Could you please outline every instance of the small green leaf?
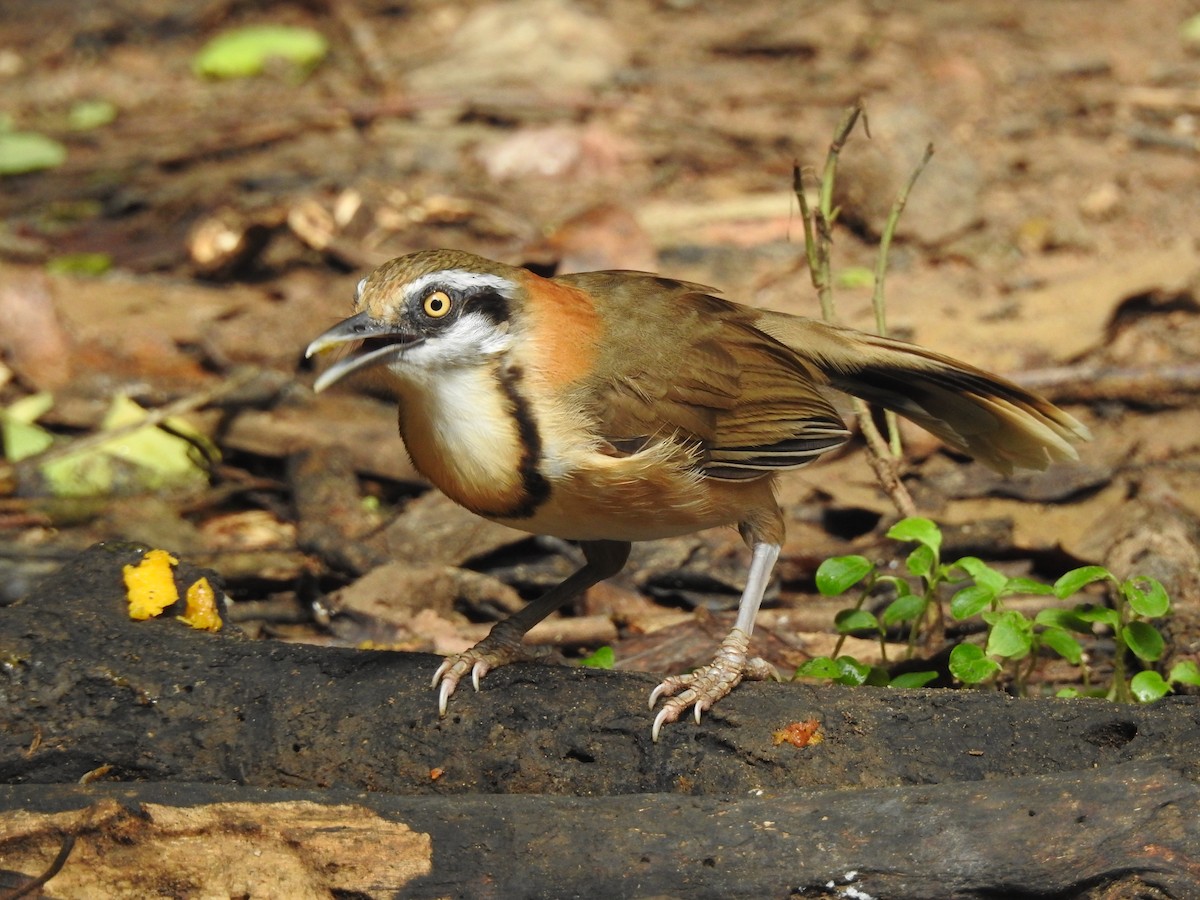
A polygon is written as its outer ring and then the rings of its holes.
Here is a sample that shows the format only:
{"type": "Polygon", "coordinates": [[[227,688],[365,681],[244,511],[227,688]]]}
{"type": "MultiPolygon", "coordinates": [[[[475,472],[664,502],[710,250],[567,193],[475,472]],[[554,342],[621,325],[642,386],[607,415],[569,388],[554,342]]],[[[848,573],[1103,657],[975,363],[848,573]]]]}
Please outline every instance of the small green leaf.
{"type": "Polygon", "coordinates": [[[47,271],[56,274],[62,274],[86,276],[98,276],[106,273],[111,269],[113,261],[110,255],[103,253],[76,253],[52,258],[46,264],[47,271]]]}
{"type": "Polygon", "coordinates": [[[1015,594],[1054,595],[1054,587],[1034,579],[1020,576],[1008,580],[1004,588],[1005,593],[1015,594]]]}
{"type": "Polygon", "coordinates": [[[1075,607],[1072,611],[1077,617],[1084,621],[1104,624],[1114,629],[1120,626],[1120,617],[1116,610],[1103,606],[1092,604],[1082,604],[1075,607]]]}
{"type": "Polygon", "coordinates": [[[1144,622],[1136,621],[1130,623],[1121,630],[1122,637],[1131,652],[1144,661],[1154,661],[1160,658],[1164,649],[1164,641],[1161,634],[1152,626],[1144,622]]]}
{"type": "Polygon", "coordinates": [[[1091,634],[1092,630],[1091,623],[1080,617],[1076,611],[1059,608],[1046,608],[1038,612],[1034,620],[1035,624],[1060,628],[1084,634],[1091,634]]]}
{"type": "Polygon", "coordinates": [[[1130,681],[1130,688],[1133,695],[1139,702],[1146,703],[1160,699],[1170,692],[1170,686],[1157,671],[1148,670],[1137,673],[1130,681]]]}
{"type": "Polygon", "coordinates": [[[1185,47],[1194,51],[1200,50],[1200,14],[1195,14],[1185,19],[1179,28],[1179,37],[1185,47]]]}
{"type": "Polygon", "coordinates": [[[835,616],[834,623],[837,630],[840,634],[847,634],[863,630],[880,631],[878,619],[871,613],[865,610],[857,609],[845,609],[838,612],[835,616]]]}
{"type": "Polygon", "coordinates": [[[17,400],[0,412],[0,416],[7,420],[29,424],[33,423],[52,408],[54,403],[53,395],[48,392],[38,392],[17,400]]]}
{"type": "Polygon", "coordinates": [[[41,392],[16,400],[5,409],[0,409],[0,430],[4,458],[13,463],[36,455],[46,450],[53,444],[54,438],[50,432],[34,423],[54,405],[53,396],[47,392],[41,392]]]}
{"type": "Polygon", "coordinates": [[[965,684],[977,684],[984,681],[1000,669],[999,664],[987,657],[982,649],[975,644],[963,643],[955,646],[951,652],[949,659],[949,668],[953,676],[965,684]]]}
{"type": "Polygon", "coordinates": [[[1141,576],[1136,576],[1122,583],[1121,589],[1133,610],[1140,615],[1147,618],[1154,618],[1166,615],[1170,608],[1169,598],[1163,585],[1155,579],[1141,576]]]}
{"type": "Polygon", "coordinates": [[[612,669],[615,662],[615,653],[612,647],[606,645],[597,648],[590,654],[580,661],[581,666],[602,669],[612,669]]]}
{"type": "Polygon", "coordinates": [[[3,434],[4,458],[12,462],[18,462],[43,452],[53,444],[54,439],[51,433],[35,424],[26,424],[18,421],[4,420],[0,422],[0,430],[3,434]]]}
{"type": "Polygon", "coordinates": [[[1058,690],[1055,695],[1058,698],[1068,699],[1073,698],[1077,698],[1081,696],[1079,690],[1074,687],[1065,687],[1058,690]]]}
{"type": "Polygon", "coordinates": [[[819,566],[815,576],[816,585],[820,593],[825,596],[837,596],[857,584],[874,569],[874,565],[865,557],[856,555],[827,558],[819,566]]]}
{"type": "Polygon", "coordinates": [[[1200,668],[1194,660],[1184,660],[1175,664],[1170,671],[1168,679],[1171,683],[1200,686],[1200,668]]]}
{"type": "MultiPolygon", "coordinates": [[[[164,422],[170,429],[148,427],[133,432],[104,446],[106,452],[162,477],[165,481],[185,482],[207,482],[207,472],[198,464],[196,446],[206,445],[211,458],[217,458],[218,452],[205,436],[185,420],[174,417],[164,422]]],[[[127,395],[119,394],[114,397],[102,423],[102,430],[111,430],[134,424],[146,418],[147,412],[127,395]]]]}
{"type": "Polygon", "coordinates": [[[1055,595],[1061,599],[1065,599],[1078,591],[1088,584],[1098,581],[1108,579],[1112,577],[1106,568],[1099,566],[1086,566],[1069,571],[1056,580],[1053,587],[1055,595]]]}
{"type": "Polygon", "coordinates": [[[841,676],[841,670],[836,662],[828,656],[820,656],[807,661],[800,665],[795,672],[796,677],[824,678],[833,679],[841,676]]]}
{"type": "Polygon", "coordinates": [[[996,594],[989,586],[981,584],[973,584],[956,592],[951,599],[950,608],[951,615],[956,619],[963,620],[979,614],[989,607],[996,598],[996,594]]]}
{"type": "Polygon", "coordinates": [[[835,278],[836,286],[848,289],[870,287],[874,285],[874,273],[870,268],[859,266],[849,266],[836,273],[835,278]]]}
{"type": "Polygon", "coordinates": [[[834,678],[838,683],[853,686],[865,684],[872,672],[872,667],[857,660],[850,656],[844,655],[838,657],[835,661],[840,671],[839,677],[834,678]]]}
{"type": "Polygon", "coordinates": [[[926,606],[925,597],[907,593],[892,601],[885,609],[882,615],[882,621],[885,626],[890,626],[915,619],[922,614],[926,606]]]}
{"type": "Polygon", "coordinates": [[[39,426],[5,418],[0,418],[0,431],[3,437],[3,450],[4,458],[11,462],[17,462],[36,455],[48,449],[53,443],[54,439],[52,434],[39,426]]]}
{"type": "Polygon", "coordinates": [[[887,687],[890,682],[890,677],[886,669],[882,666],[877,665],[869,667],[866,678],[862,683],[870,686],[887,687]]]}
{"type": "Polygon", "coordinates": [[[117,107],[112,103],[106,100],[84,100],[74,103],[68,111],[67,120],[69,125],[73,130],[80,131],[91,130],[112,123],[117,115],[117,107]]]}
{"type": "Polygon", "coordinates": [[[942,536],[939,528],[931,520],[921,517],[910,517],[901,520],[893,525],[886,534],[889,538],[900,541],[916,541],[936,551],[940,550],[942,536]]]}
{"type": "Polygon", "coordinates": [[[953,563],[952,567],[959,567],[968,574],[978,584],[989,588],[994,596],[998,594],[1005,589],[1009,581],[1007,576],[987,565],[981,560],[976,557],[963,557],[953,563]]]}
{"type": "Polygon", "coordinates": [[[910,689],[919,688],[936,679],[939,674],[935,671],[918,671],[905,673],[897,676],[889,682],[889,687],[910,689]]]}
{"type": "Polygon", "coordinates": [[[38,470],[53,495],[61,497],[81,497],[106,495],[112,491],[115,479],[112,458],[102,451],[96,451],[91,452],[73,453],[44,463],[38,470]]]}
{"type": "Polygon", "coordinates": [[[1082,648],[1078,641],[1069,633],[1065,630],[1054,625],[1043,629],[1038,636],[1042,644],[1049,648],[1074,665],[1078,665],[1082,658],[1082,648]]]}
{"type": "Polygon", "coordinates": [[[310,28],[268,25],[243,27],[225,31],[209,41],[193,60],[192,68],[197,75],[213,78],[236,78],[251,77],[262,73],[269,59],[282,58],[305,72],[311,70],[323,60],[328,50],[328,42],[322,34],[310,28]]]}
{"type": "Polygon", "coordinates": [[[66,161],[67,153],[66,147],[57,141],[43,135],[31,132],[0,131],[0,176],[25,174],[61,166],[66,161]]]}
{"type": "Polygon", "coordinates": [[[936,555],[933,549],[927,545],[922,544],[910,553],[906,559],[906,566],[909,572],[915,576],[926,577],[932,572],[936,561],[936,555]]]}
{"type": "Polygon", "coordinates": [[[1019,660],[1028,654],[1032,645],[1032,622],[1016,610],[1005,610],[998,613],[985,613],[984,618],[991,626],[985,651],[989,655],[1019,660]]]}

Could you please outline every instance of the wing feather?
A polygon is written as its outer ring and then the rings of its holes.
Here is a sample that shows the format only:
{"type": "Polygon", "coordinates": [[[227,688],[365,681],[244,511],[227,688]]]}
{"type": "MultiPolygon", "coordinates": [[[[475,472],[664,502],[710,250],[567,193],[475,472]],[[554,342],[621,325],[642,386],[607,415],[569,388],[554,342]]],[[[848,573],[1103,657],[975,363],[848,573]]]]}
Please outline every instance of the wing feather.
{"type": "Polygon", "coordinates": [[[820,389],[827,379],[793,350],[754,327],[757,312],[706,293],[697,285],[649,276],[650,284],[626,274],[617,278],[605,273],[565,276],[584,290],[605,292],[617,301],[610,306],[622,312],[605,320],[607,332],[597,370],[601,375],[588,385],[589,408],[607,442],[613,449],[666,440],[677,442],[694,454],[705,476],[730,480],[762,478],[774,471],[801,467],[845,442],[850,436],[836,410],[820,389]],[[636,297],[647,290],[657,295],[654,304],[639,305],[636,297]]]}

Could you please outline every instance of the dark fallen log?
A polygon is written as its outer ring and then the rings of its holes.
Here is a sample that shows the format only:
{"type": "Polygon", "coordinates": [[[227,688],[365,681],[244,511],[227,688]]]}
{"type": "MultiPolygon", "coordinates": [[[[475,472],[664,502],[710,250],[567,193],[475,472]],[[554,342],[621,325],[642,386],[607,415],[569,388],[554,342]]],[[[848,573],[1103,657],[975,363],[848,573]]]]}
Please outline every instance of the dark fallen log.
{"type": "Polygon", "coordinates": [[[51,886],[56,896],[113,896],[113,886],[135,883],[138,895],[336,896],[339,890],[356,896],[577,898],[650,896],[699,898],[819,896],[909,898],[1025,896],[1195,896],[1200,884],[1200,789],[1167,764],[1125,763],[1104,770],[983,782],[842,791],[789,792],[737,798],[655,795],[605,797],[495,796],[419,797],[342,791],[310,792],[189,784],[0,787],[0,857],[6,870],[32,877],[54,856],[66,835],[75,837],[74,855],[51,886]],[[14,810],[39,812],[16,819],[14,810]]]}
{"type": "MultiPolygon", "coordinates": [[[[1200,896],[1200,796],[1187,751],[1200,743],[1200,700],[1185,697],[1137,708],[1094,701],[1011,700],[995,693],[746,684],[695,725],[671,725],[658,745],[649,741],[648,676],[551,666],[517,665],[490,673],[480,694],[460,687],[446,719],[439,719],[430,683],[434,657],[270,643],[193,631],[169,615],[143,623],[128,620],[120,567],[139,556],[134,548],[92,548],[21,603],[0,610],[4,701],[0,716],[0,804],[7,810],[77,809],[107,796],[181,805],[263,801],[274,788],[325,806],[364,805],[432,837],[431,869],[405,896],[484,895],[514,896],[500,887],[524,886],[519,896],[686,894],[690,896],[785,896],[794,888],[844,885],[845,872],[870,873],[855,888],[873,896],[921,897],[1075,893],[1131,878],[1172,896],[1200,896]],[[773,736],[791,722],[818,719],[824,741],[799,749],[773,736]],[[103,765],[110,780],[152,784],[72,786],[77,779],[103,765]]],[[[175,572],[185,586],[200,574],[184,563],[175,572]]],[[[37,855],[48,864],[56,849],[43,841],[37,855]]],[[[375,891],[374,881],[337,889],[375,891]]],[[[83,827],[59,821],[49,831],[83,827]]]]}
{"type": "MultiPolygon", "coordinates": [[[[127,618],[121,566],[140,557],[136,548],[93,548],[49,580],[27,601],[0,610],[0,652],[7,668],[0,734],[0,779],[7,782],[70,783],[101,764],[113,766],[113,776],[123,780],[233,782],[262,787],[343,788],[406,793],[495,793],[618,794],[660,792],[711,793],[950,782],[1044,774],[1161,758],[1200,741],[1200,700],[1182,697],[1151,706],[1118,706],[1099,701],[1014,700],[1000,694],[942,690],[904,691],[787,684],[746,684],[708,714],[699,728],[687,720],[666,729],[659,745],[652,744],[646,698],[656,679],[648,676],[556,666],[514,665],[489,673],[479,694],[461,685],[446,719],[439,719],[430,683],[435,656],[340,649],[247,640],[233,633],[209,634],[184,627],[168,610],[161,618],[137,623],[127,618]],[[801,750],[773,736],[789,723],[816,718],[825,741],[801,750]]],[[[182,587],[201,574],[184,563],[175,572],[182,587]]]]}

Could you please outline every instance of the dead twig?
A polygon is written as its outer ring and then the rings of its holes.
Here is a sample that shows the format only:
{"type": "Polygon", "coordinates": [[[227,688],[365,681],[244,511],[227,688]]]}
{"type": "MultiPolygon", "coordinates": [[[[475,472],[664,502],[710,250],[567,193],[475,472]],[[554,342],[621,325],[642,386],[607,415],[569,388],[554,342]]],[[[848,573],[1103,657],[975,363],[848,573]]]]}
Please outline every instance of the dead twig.
{"type": "Polygon", "coordinates": [[[1126,128],[1126,135],[1136,144],[1143,146],[1154,147],[1191,153],[1200,153],[1200,140],[1191,135],[1180,134],[1162,129],[1139,125],[1126,128]]]}
{"type": "MultiPolygon", "coordinates": [[[[910,193],[916,181],[933,155],[933,146],[931,142],[926,147],[924,154],[894,202],[881,237],[874,276],[872,303],[875,314],[877,334],[887,336],[886,306],[884,298],[884,287],[887,269],[888,255],[895,230],[910,193]]],[[[889,447],[893,457],[898,459],[903,455],[896,413],[887,409],[884,414],[890,441],[889,447]]]]}
{"type": "Polygon", "coordinates": [[[65,864],[74,848],[76,840],[75,835],[67,834],[63,838],[59,851],[55,858],[43,872],[23,885],[0,895],[0,900],[16,900],[30,895],[37,891],[58,874],[65,864]]]}
{"type": "Polygon", "coordinates": [[[393,82],[393,76],[375,30],[369,20],[363,16],[355,0],[326,0],[326,6],[330,14],[342,27],[350,38],[351,45],[362,63],[365,73],[372,87],[383,88],[393,82]]]}
{"type": "Polygon", "coordinates": [[[1117,102],[1132,107],[1163,111],[1200,111],[1200,89],[1190,88],[1168,87],[1131,86],[1120,90],[1117,102]]]}
{"type": "Polygon", "coordinates": [[[1043,369],[1014,374],[1012,379],[1024,387],[1037,391],[1056,403],[1071,402],[1086,403],[1100,401],[1115,401],[1157,407],[1177,406],[1195,402],[1195,395],[1200,394],[1200,363],[1185,363],[1177,365],[1111,368],[1102,365],[1084,364],[1043,369]]]}
{"type": "MultiPolygon", "coordinates": [[[[834,133],[821,177],[819,198],[816,210],[810,209],[804,190],[802,172],[797,164],[793,169],[793,187],[800,209],[805,232],[805,245],[811,277],[826,321],[836,321],[832,290],[831,267],[832,227],[837,215],[832,198],[838,160],[841,150],[860,117],[867,128],[863,107],[860,100],[846,112],[834,133]]],[[[908,517],[916,514],[915,504],[899,477],[897,459],[872,420],[869,405],[854,397],[852,404],[868,449],[868,459],[880,484],[902,516],[908,517]]],[[[912,184],[924,166],[923,160],[898,199],[888,223],[889,230],[893,231],[912,184]]],[[[882,297],[880,292],[876,308],[877,320],[885,328],[887,323],[881,313],[882,297]]],[[[886,244],[881,250],[880,266],[886,266],[886,244]]],[[[897,431],[894,423],[889,428],[894,435],[897,431]]],[[[886,237],[890,244],[890,231],[886,237]]]]}

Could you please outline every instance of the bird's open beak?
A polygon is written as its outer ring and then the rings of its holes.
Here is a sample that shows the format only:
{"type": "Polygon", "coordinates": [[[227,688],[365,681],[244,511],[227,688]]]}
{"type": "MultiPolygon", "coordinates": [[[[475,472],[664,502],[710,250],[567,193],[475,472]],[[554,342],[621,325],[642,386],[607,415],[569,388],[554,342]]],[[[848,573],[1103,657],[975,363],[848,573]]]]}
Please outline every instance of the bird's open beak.
{"type": "Polygon", "coordinates": [[[359,343],[351,354],[337,361],[322,373],[314,384],[314,390],[319,392],[352,372],[388,363],[397,358],[407,349],[422,341],[421,337],[374,318],[364,311],[337,324],[312,341],[307,348],[305,356],[309,358],[332,348],[348,344],[359,343]]]}

